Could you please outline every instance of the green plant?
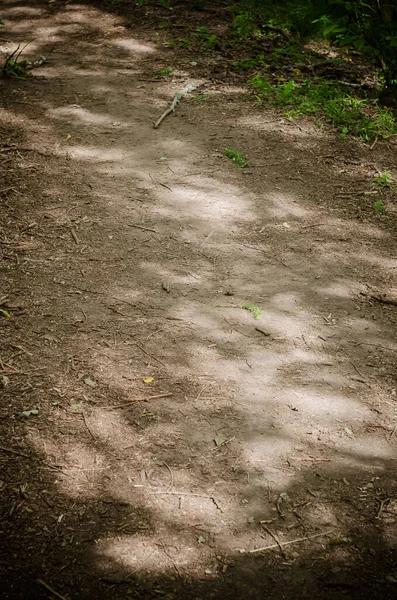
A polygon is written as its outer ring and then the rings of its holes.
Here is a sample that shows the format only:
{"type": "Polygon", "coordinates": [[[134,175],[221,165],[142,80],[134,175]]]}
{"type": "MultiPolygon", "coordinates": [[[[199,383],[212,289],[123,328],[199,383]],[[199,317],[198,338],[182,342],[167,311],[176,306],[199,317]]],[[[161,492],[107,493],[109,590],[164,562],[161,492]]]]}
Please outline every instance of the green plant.
{"type": "Polygon", "coordinates": [[[251,79],[250,84],[258,91],[257,98],[260,102],[268,102],[272,104],[281,104],[288,108],[283,112],[289,117],[298,117],[303,114],[317,114],[339,130],[342,137],[351,134],[356,135],[368,142],[378,137],[387,138],[396,133],[397,129],[396,119],[391,111],[380,108],[376,102],[351,96],[344,86],[337,83],[319,79],[301,81],[298,85],[293,79],[276,87],[272,85],[262,76],[258,74],[251,79]]]}
{"type": "Polygon", "coordinates": [[[251,304],[245,304],[243,307],[243,309],[248,310],[253,315],[255,320],[257,320],[260,318],[261,314],[261,310],[258,306],[251,304]]]}
{"type": "Polygon", "coordinates": [[[265,60],[265,55],[261,54],[256,57],[248,57],[238,61],[235,61],[232,63],[234,68],[237,70],[246,71],[257,68],[262,65],[265,60]]]}
{"type": "Polygon", "coordinates": [[[375,212],[379,213],[384,212],[384,203],[382,199],[379,199],[375,201],[373,206],[375,211],[375,212]]]}
{"type": "Polygon", "coordinates": [[[375,178],[374,182],[377,186],[382,187],[391,187],[392,179],[391,171],[390,170],[386,170],[377,177],[375,178]]]}
{"type": "Polygon", "coordinates": [[[7,57],[3,66],[2,73],[3,77],[9,77],[13,78],[24,79],[27,72],[27,65],[26,61],[19,62],[19,58],[24,50],[30,42],[29,42],[23,46],[20,51],[20,44],[18,44],[17,48],[10,54],[7,57]]]}
{"type": "Polygon", "coordinates": [[[206,46],[209,50],[213,50],[216,49],[220,47],[220,42],[218,38],[215,34],[211,34],[208,38],[206,42],[206,46]]]}
{"type": "Polygon", "coordinates": [[[196,28],[196,32],[198,33],[201,40],[201,41],[205,42],[206,47],[210,50],[217,49],[220,45],[220,43],[218,37],[214,34],[210,34],[206,26],[200,26],[196,28]]]}
{"type": "Polygon", "coordinates": [[[212,94],[208,93],[203,93],[202,94],[198,94],[192,99],[196,102],[203,101],[207,100],[212,97],[212,94]]]}
{"type": "MultiPolygon", "coordinates": [[[[191,48],[192,44],[190,40],[186,38],[179,38],[178,40],[179,44],[181,47],[186,49],[191,50],[191,48]]],[[[174,45],[171,40],[169,43],[168,41],[168,45],[174,45]]]]}
{"type": "Polygon", "coordinates": [[[226,147],[223,151],[224,156],[232,160],[238,167],[243,168],[247,165],[247,162],[245,158],[242,153],[236,150],[232,149],[226,149],[226,147]]]}
{"type": "Polygon", "coordinates": [[[165,75],[172,75],[173,73],[172,69],[168,68],[162,68],[154,73],[154,75],[160,76],[165,75]]]}
{"type": "Polygon", "coordinates": [[[247,11],[236,15],[233,20],[233,30],[235,34],[242,38],[246,38],[250,37],[258,31],[255,16],[250,12],[247,11]]]}

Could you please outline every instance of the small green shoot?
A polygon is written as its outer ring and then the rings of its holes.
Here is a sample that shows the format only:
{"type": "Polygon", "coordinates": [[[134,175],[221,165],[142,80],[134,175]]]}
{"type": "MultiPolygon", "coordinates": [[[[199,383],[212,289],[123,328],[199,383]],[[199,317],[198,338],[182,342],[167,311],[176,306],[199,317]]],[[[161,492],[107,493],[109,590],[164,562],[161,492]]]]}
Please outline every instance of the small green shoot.
{"type": "Polygon", "coordinates": [[[0,315],[2,315],[7,318],[10,318],[11,316],[11,314],[7,311],[1,308],[0,309],[0,315]]]}
{"type": "Polygon", "coordinates": [[[260,66],[265,62],[265,56],[262,54],[255,57],[247,57],[243,59],[232,63],[234,68],[239,71],[247,71],[251,70],[256,69],[260,66]]]}
{"type": "Polygon", "coordinates": [[[239,168],[243,168],[247,166],[247,162],[245,158],[242,153],[238,151],[233,149],[229,149],[225,148],[223,151],[224,156],[232,160],[239,168]]]}
{"type": "Polygon", "coordinates": [[[197,94],[193,99],[193,101],[197,102],[201,101],[205,101],[211,98],[212,96],[212,94],[207,93],[203,93],[201,94],[197,94]]]}
{"type": "Polygon", "coordinates": [[[243,307],[243,309],[248,310],[253,316],[255,320],[258,320],[260,318],[261,314],[261,310],[258,306],[251,304],[245,304],[243,307]]]}
{"type": "Polygon", "coordinates": [[[375,201],[373,206],[376,213],[380,213],[384,212],[384,203],[382,199],[379,199],[375,201]]]}
{"type": "Polygon", "coordinates": [[[375,184],[380,187],[385,187],[389,188],[391,187],[392,179],[391,171],[389,170],[385,170],[384,172],[379,175],[381,176],[376,177],[374,181],[375,184]]]}
{"type": "Polygon", "coordinates": [[[168,68],[162,68],[154,73],[154,75],[159,76],[168,75],[172,75],[173,73],[172,69],[168,68]]]}

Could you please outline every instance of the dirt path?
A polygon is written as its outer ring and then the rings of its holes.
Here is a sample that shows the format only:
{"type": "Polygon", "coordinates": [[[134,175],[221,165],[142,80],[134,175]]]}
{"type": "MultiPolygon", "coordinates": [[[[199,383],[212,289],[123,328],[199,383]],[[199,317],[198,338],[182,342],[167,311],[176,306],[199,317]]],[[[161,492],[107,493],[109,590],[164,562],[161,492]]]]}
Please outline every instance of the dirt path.
{"type": "Polygon", "coordinates": [[[394,598],[397,584],[396,395],[396,306],[374,300],[371,295],[392,294],[396,270],[395,221],[374,216],[370,202],[374,174],[385,169],[397,169],[394,147],[380,143],[372,150],[301,122],[297,127],[272,109],[259,111],[240,88],[195,76],[194,68],[162,44],[157,30],[125,26],[122,18],[73,1],[49,11],[44,3],[5,1],[1,8],[3,49],[33,38],[28,56],[50,55],[27,81],[3,80],[0,86],[1,193],[0,241],[2,253],[0,301],[4,313],[0,322],[1,412],[0,485],[2,554],[0,564],[2,598],[54,598],[42,582],[66,598],[344,598],[394,598]],[[196,79],[210,99],[200,102],[191,96],[155,131],[152,126],[178,90],[196,79]],[[248,159],[248,168],[240,169],[221,155],[224,147],[239,149],[248,159]],[[174,76],[159,79],[153,73],[172,63],[174,76]]]}

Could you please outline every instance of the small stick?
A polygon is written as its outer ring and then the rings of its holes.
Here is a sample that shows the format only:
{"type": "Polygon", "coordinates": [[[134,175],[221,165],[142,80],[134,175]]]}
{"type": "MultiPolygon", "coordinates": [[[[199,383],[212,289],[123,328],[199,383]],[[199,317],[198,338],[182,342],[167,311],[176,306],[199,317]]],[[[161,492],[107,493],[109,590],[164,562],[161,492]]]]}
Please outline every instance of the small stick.
{"type": "Polygon", "coordinates": [[[370,149],[371,150],[373,150],[378,140],[378,136],[376,136],[374,142],[371,144],[370,149]]]}
{"type": "Polygon", "coordinates": [[[216,451],[223,446],[229,443],[235,439],[235,436],[232,436],[234,437],[225,440],[218,445],[214,448],[210,451],[212,452],[214,452],[216,451]]]}
{"type": "Polygon", "coordinates": [[[31,459],[32,457],[28,455],[21,452],[19,452],[9,448],[7,448],[0,446],[0,451],[2,451],[6,453],[10,453],[27,458],[31,459]]]}
{"type": "Polygon", "coordinates": [[[179,569],[171,555],[170,555],[166,549],[165,545],[163,541],[160,541],[161,547],[162,545],[163,550],[166,555],[171,561],[179,577],[182,577],[181,573],[179,569]]]}
{"type": "Polygon", "coordinates": [[[283,37],[289,41],[292,39],[292,35],[290,33],[283,29],[279,27],[271,25],[263,24],[261,26],[263,30],[264,29],[278,33],[283,36],[283,37]]]}
{"type": "Polygon", "coordinates": [[[137,228],[141,230],[146,231],[157,233],[158,233],[157,230],[150,228],[134,224],[128,224],[128,226],[135,228],[137,228]]]}
{"type": "Polygon", "coordinates": [[[77,246],[79,244],[79,240],[76,232],[74,228],[73,227],[70,229],[71,233],[71,234],[77,246]]]}
{"type": "Polygon", "coordinates": [[[168,490],[169,491],[171,491],[173,487],[174,483],[174,478],[173,473],[171,469],[168,464],[163,461],[163,465],[167,468],[170,474],[171,480],[170,479],[170,484],[168,490]]]}
{"type": "Polygon", "coordinates": [[[61,600],[67,600],[66,598],[57,592],[50,586],[42,580],[41,579],[37,579],[37,583],[45,588],[52,594],[61,600]]]}
{"type": "Polygon", "coordinates": [[[275,544],[251,550],[249,550],[249,553],[255,553],[267,550],[276,548],[280,546],[284,546],[289,545],[316,538],[323,536],[330,535],[332,532],[332,530],[326,532],[300,538],[285,542],[280,542],[277,544],[275,544]]]}
{"type": "Polygon", "coordinates": [[[154,551],[131,572],[122,580],[124,582],[139,570],[148,562],[151,557],[155,555],[158,551],[156,548],[154,551]]]}
{"type": "Polygon", "coordinates": [[[214,501],[214,497],[206,495],[193,493],[185,492],[164,491],[158,491],[160,492],[155,492],[148,494],[149,496],[158,495],[167,495],[186,496],[190,496],[203,498],[208,499],[214,501]]]}
{"type": "Polygon", "coordinates": [[[7,187],[9,188],[4,188],[0,190],[0,194],[1,193],[9,191],[15,191],[13,192],[17,191],[12,187],[7,187]]]}
{"type": "Polygon", "coordinates": [[[301,229],[304,229],[313,227],[317,227],[326,225],[326,223],[316,223],[314,224],[310,224],[302,226],[301,229]]]}
{"type": "Polygon", "coordinates": [[[380,504],[380,506],[376,516],[376,518],[378,518],[380,517],[384,507],[384,505],[390,501],[390,498],[388,498],[381,500],[377,498],[376,499],[380,504]]]}
{"type": "Polygon", "coordinates": [[[262,524],[262,526],[270,536],[274,539],[278,546],[283,557],[287,560],[287,557],[285,552],[280,541],[276,535],[264,524],[262,524]]]}
{"type": "Polygon", "coordinates": [[[320,462],[332,462],[335,460],[331,458],[326,458],[318,457],[320,458],[312,457],[290,457],[290,460],[300,461],[301,462],[305,461],[320,462]]]}
{"type": "Polygon", "coordinates": [[[171,392],[166,392],[168,393],[164,393],[151,396],[147,398],[137,398],[126,403],[120,404],[121,405],[112,406],[107,409],[112,410],[123,408],[140,401],[144,401],[146,402],[150,400],[167,397],[171,396],[174,394],[171,392]]]}
{"type": "Polygon", "coordinates": [[[350,361],[350,362],[359,376],[364,379],[364,383],[365,381],[364,375],[358,370],[358,369],[352,361],[350,361]]]}
{"type": "Polygon", "coordinates": [[[148,352],[137,342],[134,343],[141,349],[142,353],[143,352],[152,359],[159,363],[160,364],[165,367],[165,364],[159,359],[152,355],[148,352]]]}
{"type": "Polygon", "coordinates": [[[89,426],[84,412],[83,410],[82,414],[85,425],[88,431],[93,439],[96,440],[96,438],[89,426]]]}

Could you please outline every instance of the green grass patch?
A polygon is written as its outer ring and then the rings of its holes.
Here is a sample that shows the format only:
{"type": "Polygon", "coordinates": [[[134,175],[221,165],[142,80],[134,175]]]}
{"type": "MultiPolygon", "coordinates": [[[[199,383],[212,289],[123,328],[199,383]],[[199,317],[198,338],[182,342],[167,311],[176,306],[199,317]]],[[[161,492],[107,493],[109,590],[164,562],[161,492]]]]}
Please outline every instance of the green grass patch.
{"type": "Polygon", "coordinates": [[[261,314],[261,310],[258,306],[251,304],[245,304],[242,308],[250,312],[253,316],[255,320],[258,320],[260,318],[261,314]]]}
{"type": "Polygon", "coordinates": [[[200,93],[202,94],[197,94],[193,99],[194,102],[206,101],[212,97],[212,94],[208,93],[200,93]]]}
{"type": "Polygon", "coordinates": [[[256,69],[262,65],[265,61],[265,56],[262,54],[255,57],[247,57],[241,60],[233,61],[232,66],[238,71],[247,71],[251,70],[256,69]]]}
{"type": "Polygon", "coordinates": [[[384,205],[384,203],[382,199],[379,199],[374,202],[373,206],[376,213],[383,213],[385,208],[384,205]]]}
{"type": "Polygon", "coordinates": [[[341,138],[349,134],[355,135],[367,142],[371,141],[378,137],[385,139],[397,133],[397,126],[396,119],[391,111],[380,107],[377,102],[352,96],[344,86],[335,82],[329,82],[318,78],[297,83],[293,80],[288,81],[277,86],[273,86],[262,76],[258,74],[251,79],[250,84],[257,92],[257,99],[261,102],[284,106],[286,116],[293,117],[298,117],[304,114],[316,114],[336,128],[341,132],[341,138]]]}
{"type": "Polygon", "coordinates": [[[385,187],[390,188],[392,183],[392,178],[391,171],[389,170],[385,170],[384,172],[379,175],[381,176],[376,177],[374,181],[375,185],[379,187],[385,187]]]}
{"type": "Polygon", "coordinates": [[[169,68],[162,68],[154,73],[154,75],[159,76],[167,75],[171,75],[173,74],[173,70],[169,68]]]}
{"type": "Polygon", "coordinates": [[[247,161],[242,153],[234,149],[226,149],[226,147],[223,151],[224,156],[232,160],[238,167],[243,168],[247,165],[247,161]]]}

